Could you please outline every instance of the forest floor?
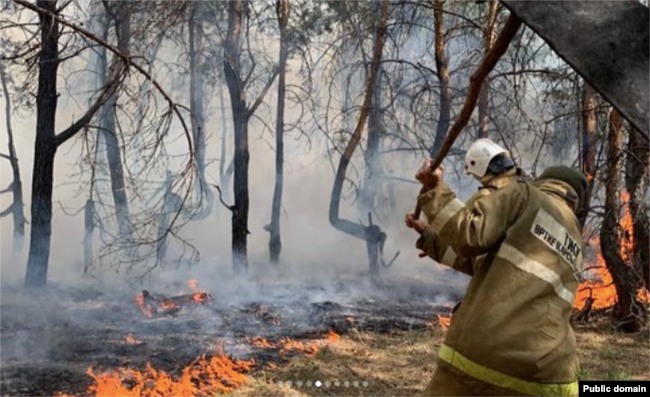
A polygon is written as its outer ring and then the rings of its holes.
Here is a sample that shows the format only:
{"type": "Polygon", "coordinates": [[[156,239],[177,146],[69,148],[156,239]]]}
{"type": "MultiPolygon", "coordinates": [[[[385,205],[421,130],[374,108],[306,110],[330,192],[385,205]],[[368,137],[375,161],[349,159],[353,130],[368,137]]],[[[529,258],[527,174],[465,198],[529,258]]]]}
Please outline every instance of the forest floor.
{"type": "MultiPolygon", "coordinates": [[[[112,395],[110,390],[94,394],[92,387],[99,383],[86,372],[90,367],[95,374],[113,373],[120,367],[145,374],[148,363],[157,370],[157,386],[165,383],[162,370],[178,383],[182,373],[196,362],[197,357],[228,357],[234,360],[254,360],[254,364],[231,395],[258,396],[339,395],[419,395],[435,370],[435,356],[446,332],[440,323],[460,296],[463,284],[456,279],[445,279],[443,273],[433,282],[429,279],[397,279],[380,289],[364,287],[362,279],[336,281],[325,284],[279,280],[255,281],[247,286],[224,282],[219,285],[202,279],[203,285],[213,285],[211,304],[187,308],[173,315],[145,317],[133,300],[141,289],[98,288],[93,286],[50,285],[42,292],[27,291],[20,287],[3,286],[1,290],[0,319],[0,396],[81,395],[112,395]]],[[[647,331],[631,336],[610,331],[606,318],[593,317],[590,326],[576,326],[583,379],[596,380],[617,379],[650,380],[650,342],[647,331]]],[[[177,283],[167,287],[156,283],[154,292],[168,296],[189,291],[187,287],[177,283]]],[[[132,390],[133,380],[124,374],[120,385],[132,390]]]]}
{"type": "MultiPolygon", "coordinates": [[[[354,333],[342,337],[340,341],[322,350],[314,357],[295,358],[289,365],[259,372],[252,377],[251,381],[233,394],[240,396],[324,396],[335,395],[358,396],[410,396],[419,395],[429,382],[435,367],[435,355],[444,337],[444,331],[439,328],[426,331],[399,332],[383,335],[368,333],[354,333]],[[320,380],[320,388],[313,385],[320,380]],[[297,380],[304,383],[300,386],[296,385],[297,380]],[[290,387],[285,384],[288,380],[292,383],[290,387]],[[326,381],[330,381],[329,387],[324,386],[326,381]],[[333,385],[338,379],[339,387],[333,385]],[[311,380],[311,386],[304,385],[311,380]],[[344,381],[350,382],[346,388],[344,381]],[[354,386],[355,380],[359,386],[354,386]]],[[[580,380],[650,380],[650,338],[647,330],[636,334],[623,334],[611,330],[606,319],[601,318],[591,325],[575,326],[581,365],[580,380]]]]}

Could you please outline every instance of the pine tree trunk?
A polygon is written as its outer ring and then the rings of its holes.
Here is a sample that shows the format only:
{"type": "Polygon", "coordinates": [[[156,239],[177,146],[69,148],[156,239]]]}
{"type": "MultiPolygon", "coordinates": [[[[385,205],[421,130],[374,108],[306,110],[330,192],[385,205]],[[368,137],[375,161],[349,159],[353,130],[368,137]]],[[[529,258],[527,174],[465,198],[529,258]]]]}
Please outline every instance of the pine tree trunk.
{"type": "Polygon", "coordinates": [[[204,95],[203,91],[204,85],[203,78],[203,74],[200,69],[202,66],[202,47],[200,6],[201,2],[194,2],[192,5],[191,15],[189,23],[189,45],[190,81],[190,109],[192,113],[191,123],[194,145],[194,160],[202,187],[205,188],[205,155],[206,145],[205,132],[204,95]]]}
{"type": "Polygon", "coordinates": [[[638,289],[641,285],[640,280],[636,275],[633,267],[626,264],[620,253],[620,242],[623,234],[619,225],[619,211],[620,207],[619,198],[619,184],[622,168],[622,158],[623,130],[622,119],[617,110],[610,111],[607,157],[608,167],[605,183],[606,191],[606,198],[605,207],[607,211],[604,217],[600,233],[601,249],[608,269],[612,275],[617,294],[617,302],[614,309],[614,316],[615,326],[619,329],[626,332],[636,332],[642,328],[642,311],[636,296],[638,289]]]}
{"type": "Polygon", "coordinates": [[[379,267],[378,260],[379,256],[381,231],[375,224],[367,227],[340,217],[340,207],[341,195],[347,169],[351,161],[352,156],[360,142],[372,105],[372,99],[382,56],[383,49],[386,38],[389,0],[384,0],[381,4],[381,15],[378,20],[377,31],[373,48],[373,54],[367,80],[367,84],[360,116],[354,131],[340,159],[335,178],[330,198],[329,217],[330,224],[338,230],[351,236],[364,240],[367,246],[370,268],[370,275],[374,281],[379,277],[379,267]]]}
{"type": "Polygon", "coordinates": [[[0,81],[5,99],[5,105],[6,129],[7,129],[9,161],[12,169],[12,178],[11,189],[13,197],[11,207],[11,211],[13,219],[13,252],[18,253],[22,252],[25,230],[24,203],[23,198],[22,181],[20,173],[19,162],[15,148],[11,117],[11,100],[7,86],[7,77],[4,70],[4,66],[0,65],[0,81]]]}
{"type": "Polygon", "coordinates": [[[630,194],[630,209],[633,222],[633,251],[635,268],[643,277],[645,287],[650,291],[650,245],[650,219],[648,213],[648,203],[646,199],[650,182],[650,144],[636,128],[631,128],[628,143],[627,163],[628,175],[628,179],[627,189],[630,194]]]}
{"type": "Polygon", "coordinates": [[[229,91],[231,103],[234,131],[234,201],[232,217],[232,258],[235,271],[240,272],[246,270],[248,266],[247,254],[248,218],[249,203],[248,180],[249,155],[248,140],[248,112],[246,107],[241,70],[241,33],[244,9],[244,2],[240,0],[229,1],[229,23],[227,35],[224,45],[224,70],[225,78],[229,91]]]}
{"type": "Polygon", "coordinates": [[[450,82],[450,73],[447,59],[445,54],[444,21],[444,15],[443,0],[435,0],[434,2],[435,58],[436,65],[440,81],[440,93],[439,116],[433,147],[429,150],[432,158],[439,152],[446,137],[451,123],[451,112],[452,96],[450,82]]]}
{"type": "Polygon", "coordinates": [[[271,221],[268,228],[270,235],[269,247],[270,261],[273,264],[278,264],[282,248],[280,218],[281,213],[283,189],[284,141],[284,120],[286,89],[286,67],[288,56],[287,30],[290,11],[290,7],[289,0],[279,0],[275,2],[280,32],[280,43],[279,66],[277,110],[276,123],[276,155],[275,159],[276,175],[272,206],[272,210],[271,221]]]}
{"type": "Polygon", "coordinates": [[[584,227],[591,208],[590,206],[593,189],[596,170],[596,135],[597,131],[596,104],[596,93],[588,83],[584,82],[582,97],[582,127],[582,171],[589,176],[589,181],[580,210],[578,212],[578,219],[581,227],[584,227]]]}
{"type": "MultiPolygon", "coordinates": [[[[130,214],[124,174],[117,128],[117,94],[113,94],[102,108],[102,133],[105,144],[111,183],[111,189],[116,213],[116,217],[120,234],[127,241],[131,241],[132,235],[132,227],[129,222],[130,214]]],[[[124,54],[129,54],[129,45],[131,33],[130,22],[130,9],[133,5],[131,2],[112,2],[112,7],[115,13],[114,24],[118,42],[117,48],[124,54]]],[[[117,72],[119,68],[113,67],[111,71],[105,70],[103,84],[116,77],[112,74],[117,72]]],[[[107,63],[105,50],[103,50],[103,61],[106,68],[107,63]]],[[[116,59],[117,63],[122,61],[116,59]]]]}
{"type": "MultiPolygon", "coordinates": [[[[489,77],[486,77],[481,87],[478,102],[479,126],[477,137],[480,138],[488,138],[489,122],[489,88],[490,82],[489,77]]],[[[495,36],[495,30],[497,11],[499,3],[496,0],[489,1],[487,17],[487,24],[484,37],[485,49],[485,55],[490,51],[494,44],[495,36]]]]}
{"type": "Polygon", "coordinates": [[[95,208],[94,201],[90,197],[86,202],[84,209],[84,236],[83,243],[84,267],[83,274],[87,275],[89,269],[91,264],[93,247],[93,236],[95,225],[95,208]]]}
{"type": "MultiPolygon", "coordinates": [[[[369,212],[372,213],[381,221],[381,217],[377,216],[379,212],[377,206],[377,195],[382,183],[384,179],[382,165],[379,157],[383,135],[383,128],[381,111],[382,83],[382,69],[380,64],[373,93],[371,108],[368,116],[367,145],[365,153],[365,163],[366,161],[365,173],[359,195],[359,216],[362,220],[369,212]]],[[[375,18],[380,18],[380,6],[378,2],[375,5],[375,18]]],[[[374,32],[374,41],[376,41],[378,32],[374,32]]]]}
{"type": "MultiPolygon", "coordinates": [[[[54,163],[57,146],[55,140],[55,121],[57,105],[57,91],[56,87],[59,62],[59,51],[58,44],[60,31],[59,24],[52,16],[44,14],[39,14],[41,42],[41,51],[39,55],[38,74],[38,87],[36,103],[37,107],[37,120],[32,182],[31,223],[30,245],[25,280],[25,287],[40,287],[46,284],[47,278],[51,239],[53,181],[54,175],[54,163]]],[[[36,5],[54,14],[57,13],[57,1],[38,0],[36,5]]]]}

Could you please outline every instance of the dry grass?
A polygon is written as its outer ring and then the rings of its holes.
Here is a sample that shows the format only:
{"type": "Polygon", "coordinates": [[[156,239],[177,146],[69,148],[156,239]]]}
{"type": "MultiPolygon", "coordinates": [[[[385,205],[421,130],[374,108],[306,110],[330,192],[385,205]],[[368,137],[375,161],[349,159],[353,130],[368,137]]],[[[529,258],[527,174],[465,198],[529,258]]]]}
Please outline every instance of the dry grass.
{"type": "Polygon", "coordinates": [[[636,334],[627,334],[616,332],[605,322],[601,322],[592,326],[578,327],[576,333],[582,370],[579,378],[585,380],[650,380],[650,336],[647,330],[636,334]]]}
{"type": "MultiPolygon", "coordinates": [[[[335,395],[356,396],[410,396],[419,395],[429,381],[435,366],[435,356],[444,334],[438,329],[427,332],[402,332],[389,335],[362,333],[348,335],[322,349],[316,356],[295,358],[288,365],[256,372],[251,382],[235,392],[236,396],[331,396],[335,395]],[[347,380],[350,384],[347,388],[342,384],[338,387],[333,386],[336,380],[342,383],[347,380]],[[314,383],[319,380],[324,383],[321,387],[315,387],[314,383]],[[324,387],[325,381],[331,381],[330,387],[324,387]],[[297,386],[296,381],[303,381],[303,386],[297,386]],[[358,387],[352,386],[354,381],[360,382],[358,387]],[[304,385],[308,381],[313,382],[310,387],[304,385]],[[289,381],[293,383],[290,387],[285,384],[289,381]],[[279,381],[285,382],[282,386],[278,386],[279,381]],[[361,385],[364,381],[368,382],[368,386],[361,385]]],[[[620,334],[601,326],[577,328],[577,332],[582,368],[581,379],[596,380],[619,379],[650,380],[650,342],[646,333],[631,335],[620,334]]]]}

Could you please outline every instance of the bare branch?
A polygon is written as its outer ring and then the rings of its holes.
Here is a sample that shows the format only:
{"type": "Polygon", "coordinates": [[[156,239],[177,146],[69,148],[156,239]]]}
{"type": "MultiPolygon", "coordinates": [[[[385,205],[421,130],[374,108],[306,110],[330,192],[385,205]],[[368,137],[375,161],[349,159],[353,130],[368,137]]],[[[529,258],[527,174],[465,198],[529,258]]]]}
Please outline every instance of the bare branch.
{"type": "Polygon", "coordinates": [[[124,61],[128,67],[133,67],[148,80],[152,83],[152,84],[164,98],[168,103],[180,121],[182,125],[189,149],[189,153],[193,153],[191,133],[180,111],[181,109],[189,111],[186,107],[177,103],[170,97],[157,80],[156,81],[146,69],[136,63],[132,63],[132,58],[125,54],[103,39],[83,28],[72,23],[60,15],[51,12],[35,5],[26,0],[11,0],[15,3],[40,14],[44,14],[56,20],[63,25],[72,29],[82,35],[96,42],[124,61]]]}
{"type": "Polygon", "coordinates": [[[14,183],[12,182],[7,188],[1,191],[0,190],[0,195],[3,194],[11,192],[13,189],[14,183]]]}
{"type": "Polygon", "coordinates": [[[95,114],[114,93],[118,87],[118,83],[120,80],[120,73],[118,73],[113,81],[109,82],[102,91],[99,97],[91,107],[90,107],[85,114],[69,127],[55,137],[55,145],[58,147],[74,136],[91,121],[95,114]]]}
{"type": "Polygon", "coordinates": [[[12,202],[6,209],[0,213],[0,218],[6,217],[7,216],[12,213],[14,206],[14,205],[12,202]]]}
{"type": "Polygon", "coordinates": [[[227,205],[224,201],[222,197],[222,192],[219,186],[217,185],[210,185],[216,188],[219,194],[219,197],[220,201],[224,206],[225,207],[232,212],[233,212],[235,208],[233,204],[233,206],[227,205]]]}
{"type": "Polygon", "coordinates": [[[250,118],[251,115],[253,115],[262,102],[264,97],[272,85],[279,72],[279,68],[275,68],[262,91],[252,106],[248,109],[247,114],[247,118],[250,118]]]}

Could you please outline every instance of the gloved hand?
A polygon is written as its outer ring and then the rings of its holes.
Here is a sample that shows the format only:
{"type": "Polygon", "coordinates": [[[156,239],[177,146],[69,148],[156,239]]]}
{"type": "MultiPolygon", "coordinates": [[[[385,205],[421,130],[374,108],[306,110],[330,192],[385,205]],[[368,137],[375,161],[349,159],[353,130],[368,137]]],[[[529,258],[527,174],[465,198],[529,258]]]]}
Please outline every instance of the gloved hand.
{"type": "Polygon", "coordinates": [[[416,219],[412,213],[408,213],[405,217],[405,223],[408,228],[413,229],[420,234],[423,232],[425,227],[426,227],[426,223],[422,220],[416,219]]]}
{"type": "Polygon", "coordinates": [[[443,179],[443,175],[444,167],[442,165],[435,170],[432,170],[431,168],[433,161],[432,159],[426,159],[422,165],[415,175],[415,179],[419,181],[423,186],[424,190],[430,190],[438,186],[438,185],[443,179]]]}

